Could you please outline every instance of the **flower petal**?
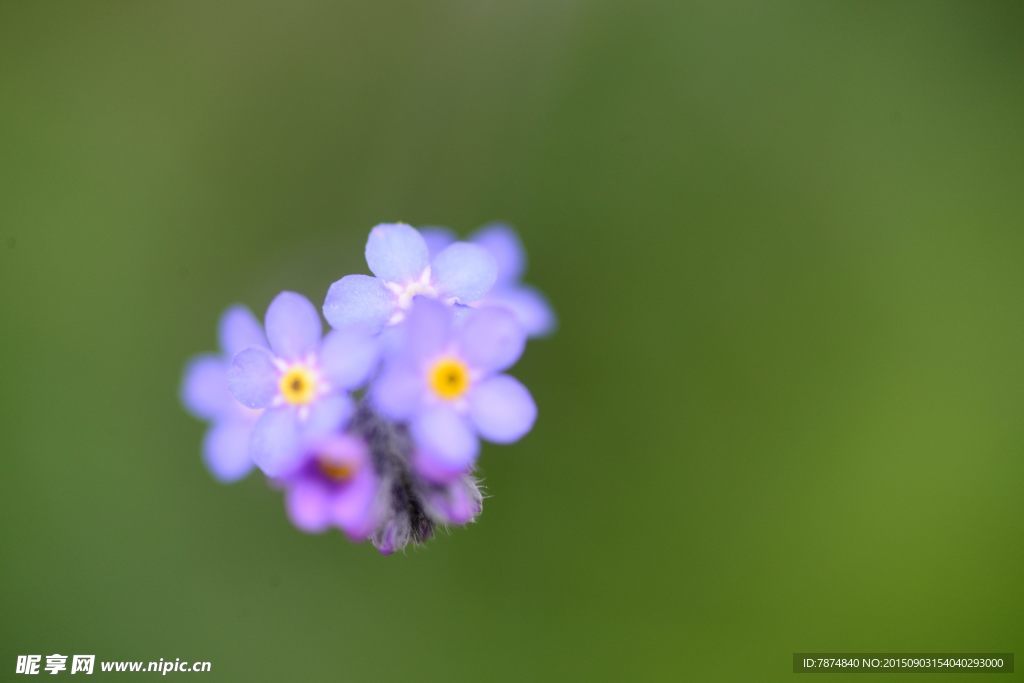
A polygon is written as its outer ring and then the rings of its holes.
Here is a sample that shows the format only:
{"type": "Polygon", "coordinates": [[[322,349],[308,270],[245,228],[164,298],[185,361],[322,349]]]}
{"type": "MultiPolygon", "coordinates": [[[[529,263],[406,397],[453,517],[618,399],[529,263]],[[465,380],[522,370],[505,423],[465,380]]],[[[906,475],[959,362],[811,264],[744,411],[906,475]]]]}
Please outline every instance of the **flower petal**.
{"type": "Polygon", "coordinates": [[[308,451],[316,453],[322,458],[334,464],[344,464],[357,472],[365,466],[369,467],[371,458],[368,445],[363,438],[349,433],[338,433],[325,438],[310,442],[308,451]]]}
{"type": "Polygon", "coordinates": [[[516,441],[530,431],[536,418],[537,412],[536,406],[528,390],[517,380],[507,375],[499,375],[483,381],[472,388],[469,398],[469,414],[480,435],[487,440],[497,443],[510,443],[516,441]]]}
{"type": "Polygon", "coordinates": [[[375,338],[362,329],[349,328],[330,332],[325,338],[320,350],[319,361],[321,371],[330,381],[331,385],[337,388],[351,389],[362,385],[374,370],[379,356],[378,344],[375,338]]]}
{"type": "Polygon", "coordinates": [[[226,310],[219,320],[219,338],[221,348],[229,358],[249,347],[266,347],[267,343],[262,326],[258,320],[246,306],[236,305],[226,310]]]}
{"type": "Polygon", "coordinates": [[[423,376],[416,365],[399,360],[389,363],[383,372],[373,383],[370,392],[370,398],[375,408],[384,415],[395,420],[406,420],[421,403],[425,389],[423,376]]]}
{"type": "Polygon", "coordinates": [[[380,279],[366,275],[348,275],[333,283],[329,289],[323,307],[324,316],[332,327],[339,329],[353,325],[365,325],[374,332],[386,325],[395,309],[395,298],[380,279]]]}
{"type": "Polygon", "coordinates": [[[240,403],[251,408],[263,408],[268,406],[279,391],[278,383],[279,379],[273,357],[270,352],[262,348],[249,348],[235,355],[227,374],[227,383],[231,393],[240,403]]]}
{"type": "Polygon", "coordinates": [[[346,486],[332,493],[329,505],[329,513],[334,524],[343,530],[351,540],[364,540],[370,536],[374,530],[379,516],[379,511],[376,504],[377,498],[378,479],[369,466],[362,469],[346,486]]]}
{"type": "Polygon", "coordinates": [[[379,346],[380,354],[382,358],[390,358],[400,354],[403,349],[405,341],[404,325],[392,325],[383,328],[376,336],[379,346]]]}
{"type": "Polygon", "coordinates": [[[501,284],[508,284],[516,282],[521,278],[526,266],[526,259],[525,250],[518,235],[510,226],[499,223],[493,223],[484,226],[470,237],[471,242],[485,248],[496,259],[498,271],[497,282],[501,284]]]}
{"type": "Polygon", "coordinates": [[[388,282],[404,283],[419,277],[429,264],[429,254],[427,244],[417,230],[406,224],[396,223],[376,225],[371,231],[365,249],[366,260],[370,270],[378,277],[388,282]]]}
{"type": "Polygon", "coordinates": [[[418,229],[428,248],[429,254],[431,258],[457,240],[454,232],[448,228],[437,226],[423,226],[418,229]]]}
{"type": "Polygon", "coordinates": [[[495,283],[497,275],[497,264],[493,256],[483,247],[465,242],[456,242],[443,250],[434,258],[431,264],[433,281],[441,297],[453,297],[462,303],[477,301],[485,295],[495,283]]]}
{"type": "Polygon", "coordinates": [[[330,524],[329,497],[329,489],[324,483],[311,478],[304,478],[293,484],[286,492],[286,508],[289,518],[298,529],[308,533],[320,533],[326,530],[330,524]]]}
{"type": "Polygon", "coordinates": [[[514,314],[505,308],[489,307],[475,310],[466,317],[459,331],[459,346],[462,356],[473,368],[490,372],[498,372],[511,366],[519,359],[525,347],[526,339],[525,332],[514,314]]]}
{"type": "Polygon", "coordinates": [[[482,510],[482,494],[474,479],[470,476],[463,475],[450,483],[427,494],[424,500],[428,513],[434,518],[446,524],[463,525],[473,520],[482,510]]]}
{"type": "Polygon", "coordinates": [[[224,483],[230,483],[240,480],[248,474],[253,465],[249,452],[252,424],[244,421],[232,420],[214,425],[206,434],[203,444],[203,457],[207,467],[216,479],[224,483]]]}
{"type": "Polygon", "coordinates": [[[274,477],[289,473],[301,461],[302,452],[299,427],[296,411],[290,407],[278,407],[266,411],[257,422],[253,429],[250,450],[254,462],[268,476],[274,477]]]}
{"type": "Polygon", "coordinates": [[[230,412],[234,407],[235,402],[228,390],[227,365],[221,358],[207,354],[191,359],[186,368],[180,392],[181,400],[186,409],[195,416],[207,420],[230,412]]]}
{"type": "Polygon", "coordinates": [[[287,360],[298,360],[307,354],[316,350],[322,336],[322,325],[317,310],[307,298],[294,292],[284,291],[277,295],[268,308],[266,316],[266,332],[271,347],[276,355],[287,360]]]}
{"type": "Polygon", "coordinates": [[[527,286],[496,288],[490,292],[482,303],[489,306],[493,305],[506,308],[514,313],[529,337],[545,336],[551,333],[557,324],[554,312],[544,296],[539,291],[527,286]]]}
{"type": "Polygon", "coordinates": [[[328,435],[338,430],[345,425],[355,412],[355,407],[353,401],[347,394],[335,393],[319,399],[312,405],[308,417],[300,426],[302,434],[304,439],[313,439],[328,435]]]}
{"type": "Polygon", "coordinates": [[[449,482],[469,472],[475,463],[476,455],[469,451],[460,452],[452,456],[421,448],[414,450],[412,458],[412,466],[420,476],[432,482],[439,483],[449,482]]]}
{"type": "Polygon", "coordinates": [[[451,335],[454,322],[454,308],[433,299],[417,298],[414,303],[402,326],[404,337],[404,347],[410,358],[419,361],[433,357],[442,352],[447,346],[451,335]]]}
{"type": "Polygon", "coordinates": [[[438,458],[443,458],[448,462],[472,462],[479,452],[479,443],[466,419],[447,406],[431,407],[418,415],[411,425],[411,432],[418,448],[431,453],[438,458]]]}

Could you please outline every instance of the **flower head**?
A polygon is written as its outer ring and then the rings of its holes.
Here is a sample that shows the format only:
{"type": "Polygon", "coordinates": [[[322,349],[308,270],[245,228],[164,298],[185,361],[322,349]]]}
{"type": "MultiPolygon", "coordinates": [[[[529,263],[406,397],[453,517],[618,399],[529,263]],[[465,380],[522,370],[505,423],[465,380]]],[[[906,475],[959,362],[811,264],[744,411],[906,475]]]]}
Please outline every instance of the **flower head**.
{"type": "Polygon", "coordinates": [[[212,423],[204,443],[204,456],[214,476],[226,482],[242,477],[255,463],[284,494],[287,514],[298,529],[313,534],[337,527],[352,540],[369,540],[381,553],[389,554],[430,539],[439,526],[468,524],[482,512],[483,493],[473,472],[481,438],[498,443],[514,442],[530,431],[538,413],[528,389],[504,372],[520,358],[528,334],[545,333],[554,324],[550,309],[540,295],[519,284],[525,261],[516,233],[500,225],[481,229],[472,243],[458,242],[446,228],[428,228],[421,233],[405,224],[381,224],[370,231],[365,257],[374,276],[349,275],[331,285],[322,311],[334,329],[324,336],[320,316],[308,298],[282,291],[268,307],[263,328],[247,309],[234,306],[223,315],[220,326],[222,354],[198,356],[187,368],[180,393],[187,410],[212,423]]]}
{"type": "Polygon", "coordinates": [[[270,348],[252,347],[244,349],[235,356],[228,374],[229,387],[236,400],[251,408],[266,409],[253,429],[250,449],[253,460],[268,475],[274,476],[287,472],[296,465],[308,443],[341,429],[354,412],[354,404],[347,392],[363,384],[374,369],[378,354],[376,341],[366,331],[355,328],[332,332],[322,339],[322,325],[315,308],[304,296],[290,292],[282,292],[271,302],[266,315],[265,326],[270,348]]]}
{"type": "Polygon", "coordinates": [[[249,455],[249,441],[252,428],[260,414],[259,410],[248,408],[233,398],[228,387],[228,371],[234,354],[247,347],[263,348],[268,344],[259,323],[250,311],[242,306],[232,306],[225,311],[219,322],[220,355],[206,354],[195,357],[187,366],[181,388],[182,402],[190,413],[211,424],[204,438],[202,453],[206,465],[215,478],[223,482],[232,482],[244,477],[252,469],[252,461],[249,455]]]}
{"type": "Polygon", "coordinates": [[[445,247],[432,257],[426,241],[417,230],[405,224],[380,224],[371,230],[365,250],[367,264],[376,277],[364,275],[347,275],[330,286],[324,305],[324,315],[333,328],[339,329],[353,325],[361,325],[375,330],[401,323],[416,297],[436,299],[449,304],[474,302],[485,296],[497,279],[497,264],[491,254],[480,246],[458,241],[445,247]]]}
{"type": "Polygon", "coordinates": [[[415,445],[413,464],[421,475],[434,481],[447,481],[468,471],[474,464],[479,449],[478,436],[495,443],[511,443],[525,435],[531,428],[536,416],[536,407],[528,390],[514,378],[500,373],[518,360],[524,348],[525,335],[514,315],[501,307],[470,309],[460,316],[451,308],[429,300],[418,300],[403,325],[401,341],[371,389],[374,406],[387,418],[408,423],[415,445]]]}

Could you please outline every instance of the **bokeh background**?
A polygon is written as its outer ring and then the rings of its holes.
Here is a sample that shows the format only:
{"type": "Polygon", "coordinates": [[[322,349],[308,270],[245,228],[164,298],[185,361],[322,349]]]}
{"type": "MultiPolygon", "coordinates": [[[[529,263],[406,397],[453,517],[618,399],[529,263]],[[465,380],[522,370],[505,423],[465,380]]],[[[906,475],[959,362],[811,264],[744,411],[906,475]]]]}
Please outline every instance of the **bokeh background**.
{"type": "Polygon", "coordinates": [[[0,447],[0,669],[12,677],[16,653],[95,653],[99,659],[210,659],[209,681],[789,680],[794,650],[1024,651],[1024,133],[1024,6],[1014,2],[680,2],[548,1],[304,2],[5,2],[0,7],[0,447]],[[561,317],[558,335],[532,344],[516,372],[531,388],[542,410],[534,433],[512,448],[486,447],[481,466],[491,494],[480,522],[387,559],[336,534],[306,537],[288,526],[279,496],[255,476],[232,488],[215,484],[199,462],[202,426],[179,408],[177,386],[187,357],[215,346],[215,320],[232,301],[263,311],[274,294],[287,287],[320,301],[332,280],[364,269],[362,250],[368,229],[381,220],[448,225],[464,233],[493,218],[518,225],[530,251],[529,281],[547,291],[561,317]]]}

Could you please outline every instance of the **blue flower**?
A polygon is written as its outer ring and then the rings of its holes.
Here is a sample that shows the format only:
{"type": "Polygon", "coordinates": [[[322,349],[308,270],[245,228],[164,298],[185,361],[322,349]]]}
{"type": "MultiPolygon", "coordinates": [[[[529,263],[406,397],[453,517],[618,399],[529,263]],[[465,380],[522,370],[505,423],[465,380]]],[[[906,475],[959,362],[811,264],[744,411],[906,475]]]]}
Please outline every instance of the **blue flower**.
{"type": "Polygon", "coordinates": [[[411,460],[421,476],[432,480],[445,481],[469,471],[473,465],[479,450],[478,436],[495,443],[511,443],[526,435],[536,419],[536,407],[528,390],[518,380],[500,373],[516,362],[524,349],[525,334],[512,312],[496,307],[466,309],[465,315],[456,316],[455,309],[428,299],[416,301],[401,329],[400,339],[370,391],[373,405],[384,417],[408,424],[416,448],[411,460]]]}
{"type": "Polygon", "coordinates": [[[505,373],[521,356],[528,336],[548,333],[554,326],[553,312],[540,294],[520,283],[526,260],[516,233],[502,225],[485,226],[468,242],[458,242],[446,228],[425,228],[422,233],[405,224],[381,224],[372,229],[366,245],[366,260],[374,276],[349,275],[331,285],[322,310],[334,330],[324,336],[320,315],[308,298],[282,291],[269,305],[263,328],[249,310],[238,306],[227,310],[220,321],[221,355],[205,354],[190,361],[180,390],[188,411],[211,423],[203,448],[205,462],[218,480],[234,482],[257,465],[284,494],[287,512],[296,527],[309,533],[339,527],[351,540],[368,540],[386,555],[430,539],[439,527],[469,524],[482,512],[483,492],[473,472],[481,440],[511,444],[530,432],[538,414],[531,394],[520,382],[505,373]]]}
{"type": "Polygon", "coordinates": [[[271,303],[266,313],[265,327],[270,349],[257,346],[244,349],[235,356],[228,374],[228,384],[231,392],[238,401],[251,408],[265,410],[253,429],[250,447],[252,459],[269,476],[279,476],[300,465],[308,442],[340,430],[354,413],[354,404],[347,392],[363,384],[375,368],[378,356],[377,342],[366,331],[356,328],[332,332],[322,339],[322,324],[315,308],[304,296],[290,292],[282,292],[271,303]]]}
{"type": "Polygon", "coordinates": [[[468,304],[479,300],[486,295],[496,281],[498,268],[494,257],[483,247],[463,242],[456,242],[447,246],[431,258],[427,243],[417,230],[405,224],[379,224],[371,230],[365,250],[367,264],[376,277],[364,275],[348,275],[332,284],[327,294],[323,309],[325,317],[332,327],[339,329],[353,325],[360,325],[376,331],[401,322],[417,297],[437,299],[449,304],[468,304]]]}
{"type": "Polygon", "coordinates": [[[249,453],[249,441],[252,428],[262,411],[246,408],[233,398],[228,388],[228,372],[233,354],[248,347],[265,347],[267,343],[259,323],[250,311],[242,306],[233,306],[225,311],[219,321],[219,338],[222,355],[204,354],[193,358],[187,366],[181,388],[181,399],[187,411],[211,424],[204,438],[202,452],[206,465],[215,478],[226,483],[236,481],[246,476],[253,466],[249,453]]]}

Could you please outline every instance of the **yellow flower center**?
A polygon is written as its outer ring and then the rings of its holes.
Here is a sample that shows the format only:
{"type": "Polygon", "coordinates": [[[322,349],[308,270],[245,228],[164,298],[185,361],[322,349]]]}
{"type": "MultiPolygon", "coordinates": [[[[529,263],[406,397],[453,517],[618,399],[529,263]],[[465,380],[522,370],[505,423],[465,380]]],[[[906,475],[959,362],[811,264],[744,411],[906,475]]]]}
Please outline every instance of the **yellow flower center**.
{"type": "Polygon", "coordinates": [[[333,480],[340,482],[345,482],[351,479],[354,475],[356,471],[355,466],[349,463],[335,461],[322,457],[317,460],[318,467],[324,475],[333,480]]]}
{"type": "Polygon", "coordinates": [[[459,398],[468,390],[470,383],[470,375],[469,370],[465,364],[457,359],[448,357],[439,360],[431,366],[429,373],[429,383],[436,396],[446,400],[453,400],[459,398]]]}
{"type": "Polygon", "coordinates": [[[281,394],[287,403],[295,405],[304,405],[312,402],[316,395],[317,380],[314,374],[307,368],[303,366],[292,366],[281,377],[279,385],[281,394]]]}

